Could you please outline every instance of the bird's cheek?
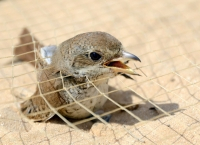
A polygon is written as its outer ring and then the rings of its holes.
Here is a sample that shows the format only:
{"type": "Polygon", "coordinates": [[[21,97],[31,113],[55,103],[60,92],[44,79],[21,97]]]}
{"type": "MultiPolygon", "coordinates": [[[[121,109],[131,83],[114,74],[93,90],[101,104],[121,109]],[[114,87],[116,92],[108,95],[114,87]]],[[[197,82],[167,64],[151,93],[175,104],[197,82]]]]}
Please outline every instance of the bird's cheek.
{"type": "Polygon", "coordinates": [[[94,62],[89,59],[86,59],[83,55],[79,55],[75,57],[72,64],[73,67],[81,68],[90,66],[94,65],[94,62]]]}
{"type": "Polygon", "coordinates": [[[117,74],[115,71],[110,68],[104,68],[104,72],[103,73],[105,77],[115,77],[117,74]]]}

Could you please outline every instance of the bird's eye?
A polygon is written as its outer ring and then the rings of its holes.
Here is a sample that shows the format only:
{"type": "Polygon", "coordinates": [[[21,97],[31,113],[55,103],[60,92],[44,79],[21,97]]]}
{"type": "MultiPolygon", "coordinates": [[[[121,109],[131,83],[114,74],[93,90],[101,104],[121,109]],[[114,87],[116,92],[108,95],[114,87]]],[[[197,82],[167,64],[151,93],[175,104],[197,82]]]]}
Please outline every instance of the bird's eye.
{"type": "Polygon", "coordinates": [[[90,54],[90,58],[95,61],[98,61],[101,57],[101,55],[95,52],[91,52],[90,54]]]}

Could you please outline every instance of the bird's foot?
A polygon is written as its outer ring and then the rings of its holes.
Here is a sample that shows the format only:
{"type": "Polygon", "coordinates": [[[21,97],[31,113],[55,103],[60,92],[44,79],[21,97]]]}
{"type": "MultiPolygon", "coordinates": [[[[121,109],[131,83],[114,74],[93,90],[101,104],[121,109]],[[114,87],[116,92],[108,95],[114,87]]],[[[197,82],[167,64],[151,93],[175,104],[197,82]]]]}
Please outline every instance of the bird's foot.
{"type": "Polygon", "coordinates": [[[109,114],[104,116],[101,118],[107,122],[109,122],[111,118],[111,114],[109,114]]]}
{"type": "MultiPolygon", "coordinates": [[[[107,122],[109,122],[111,118],[111,114],[110,114],[100,117],[107,122]]],[[[104,111],[103,110],[99,110],[95,112],[95,114],[100,115],[104,113],[104,111]]],[[[101,120],[97,119],[95,119],[91,121],[94,123],[95,123],[101,120]]]]}

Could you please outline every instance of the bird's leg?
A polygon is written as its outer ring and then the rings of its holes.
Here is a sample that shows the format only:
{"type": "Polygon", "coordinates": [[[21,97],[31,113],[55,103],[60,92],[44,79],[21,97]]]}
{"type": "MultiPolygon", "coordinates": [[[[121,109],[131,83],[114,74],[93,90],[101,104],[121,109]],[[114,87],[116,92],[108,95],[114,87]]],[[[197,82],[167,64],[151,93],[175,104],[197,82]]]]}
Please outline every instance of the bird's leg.
{"type": "MultiPolygon", "coordinates": [[[[111,117],[111,114],[109,114],[102,117],[102,119],[103,119],[107,122],[109,122],[111,117]]],[[[104,111],[103,110],[99,110],[95,112],[96,114],[100,115],[104,113],[104,111]]]]}
{"type": "MultiPolygon", "coordinates": [[[[109,122],[111,117],[111,114],[109,114],[104,116],[101,118],[107,122],[109,122]]],[[[95,112],[95,114],[100,115],[104,113],[104,111],[103,110],[99,110],[95,112]]],[[[101,120],[95,119],[91,121],[94,123],[95,123],[101,120]]],[[[90,118],[92,116],[91,114],[90,118]]]]}

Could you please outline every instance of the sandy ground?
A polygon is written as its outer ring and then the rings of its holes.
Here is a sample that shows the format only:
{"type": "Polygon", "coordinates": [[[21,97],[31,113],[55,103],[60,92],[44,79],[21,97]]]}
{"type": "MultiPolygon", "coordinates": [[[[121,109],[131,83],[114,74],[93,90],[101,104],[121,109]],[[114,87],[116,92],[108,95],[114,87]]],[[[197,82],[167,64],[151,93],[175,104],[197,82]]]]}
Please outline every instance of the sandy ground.
{"type": "Polygon", "coordinates": [[[178,144],[198,144],[200,141],[200,106],[199,102],[200,98],[200,76],[199,66],[200,60],[200,17],[199,13],[200,1],[190,0],[192,1],[156,0],[149,1],[143,0],[139,1],[123,0],[108,0],[95,1],[91,0],[79,1],[59,0],[55,1],[39,0],[32,1],[24,0],[1,0],[0,5],[0,82],[0,145],[41,144],[51,144],[55,145],[68,144],[119,144],[123,145],[134,144],[161,144],[165,145],[178,144]],[[133,105],[139,104],[138,108],[127,113],[126,111],[122,111],[115,105],[111,101],[107,101],[104,108],[106,112],[112,111],[112,116],[110,121],[107,125],[100,122],[94,123],[90,121],[70,120],[77,125],[80,129],[76,130],[67,126],[58,116],[45,123],[34,123],[21,116],[17,107],[18,103],[22,101],[11,94],[11,90],[19,93],[23,100],[34,93],[37,82],[35,68],[28,63],[22,62],[11,62],[16,59],[13,54],[14,48],[19,42],[19,35],[24,27],[28,28],[33,35],[45,45],[57,44],[77,34],[92,31],[104,31],[110,33],[122,42],[126,50],[138,55],[141,59],[143,63],[130,63],[133,68],[137,68],[142,77],[135,76],[134,81],[119,77],[110,80],[110,92],[108,95],[113,101],[128,103],[133,105]]]}

